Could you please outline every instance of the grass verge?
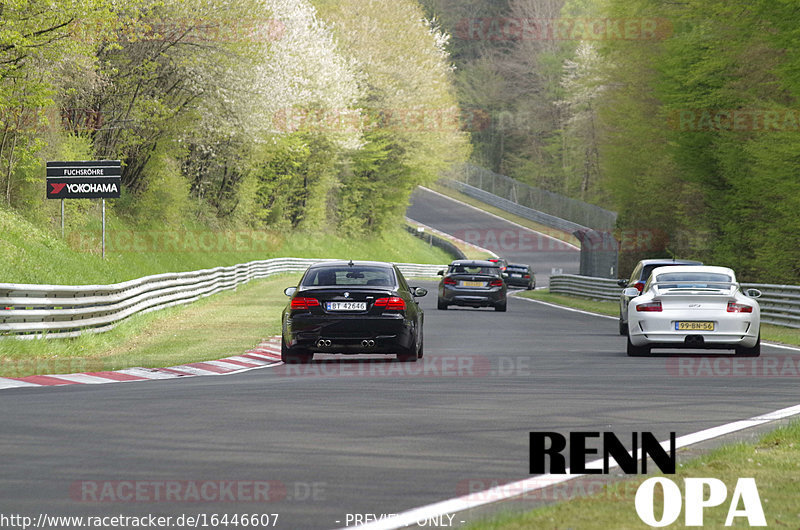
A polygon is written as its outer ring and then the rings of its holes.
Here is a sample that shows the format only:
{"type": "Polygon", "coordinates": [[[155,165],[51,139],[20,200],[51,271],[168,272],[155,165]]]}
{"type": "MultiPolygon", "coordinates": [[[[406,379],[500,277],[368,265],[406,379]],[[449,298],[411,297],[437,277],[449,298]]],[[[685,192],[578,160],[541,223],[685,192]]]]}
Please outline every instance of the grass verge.
{"type": "Polygon", "coordinates": [[[279,257],[366,259],[401,262],[446,264],[452,258],[440,249],[426,245],[399,226],[378,236],[347,237],[327,232],[302,232],[284,233],[245,230],[213,231],[206,228],[157,229],[153,230],[130,226],[118,219],[110,219],[107,231],[106,260],[100,257],[99,227],[68,231],[63,240],[53,232],[36,226],[13,212],[0,210],[0,258],[3,264],[3,283],[66,284],[70,285],[115,283],[158,273],[196,270],[279,257]]]}
{"type": "MultiPolygon", "coordinates": [[[[795,421],[763,436],[756,444],[737,443],[719,448],[679,466],[676,475],[667,476],[683,490],[683,478],[715,478],[723,481],[728,491],[727,501],[717,507],[705,509],[704,528],[723,528],[737,480],[741,477],[755,477],[768,528],[797,528],[800,523],[800,506],[797,501],[798,478],[800,474],[800,422],[795,421]]],[[[617,482],[601,489],[594,495],[575,499],[544,507],[522,514],[503,514],[465,526],[468,530],[519,530],[535,528],[549,529],[562,528],[599,529],[615,528],[626,529],[650,528],[639,519],[634,506],[634,499],[638,487],[647,477],[617,482]]],[[[661,495],[656,493],[656,518],[662,513],[661,495]]],[[[683,514],[668,528],[685,528],[683,514]]],[[[734,526],[747,527],[747,518],[735,518],[734,526]]]]}
{"type": "Polygon", "coordinates": [[[468,204],[523,226],[576,246],[580,247],[580,242],[576,237],[569,233],[546,226],[516,215],[473,198],[445,185],[436,183],[428,187],[442,194],[468,204]]]}
{"type": "Polygon", "coordinates": [[[137,366],[144,367],[162,367],[206,360],[213,360],[242,353],[259,343],[263,339],[280,333],[280,314],[287,301],[283,288],[297,284],[299,274],[289,274],[252,281],[239,287],[234,291],[226,291],[185,306],[175,307],[127,319],[114,329],[105,333],[85,335],[72,339],[18,341],[20,340],[0,340],[0,377],[23,377],[28,375],[104,371],[137,366]]]}
{"type": "Polygon", "coordinates": [[[582,310],[617,317],[619,314],[619,304],[616,302],[593,300],[558,294],[549,293],[549,289],[541,289],[543,290],[524,291],[517,295],[518,296],[578,309],[582,310]]]}
{"type": "MultiPolygon", "coordinates": [[[[583,310],[615,317],[619,316],[619,304],[615,302],[601,301],[550,293],[548,289],[535,291],[522,292],[518,296],[583,310]]],[[[762,323],[761,330],[761,337],[765,341],[793,346],[800,346],[800,329],[790,328],[762,323]]]]}

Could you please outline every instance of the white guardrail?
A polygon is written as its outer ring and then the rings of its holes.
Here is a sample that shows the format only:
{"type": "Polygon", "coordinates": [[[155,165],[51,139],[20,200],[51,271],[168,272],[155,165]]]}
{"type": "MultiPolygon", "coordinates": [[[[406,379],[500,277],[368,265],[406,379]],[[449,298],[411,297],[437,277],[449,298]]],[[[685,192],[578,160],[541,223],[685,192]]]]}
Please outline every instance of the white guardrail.
{"type": "MultiPolygon", "coordinates": [[[[794,328],[800,328],[800,286],[747,283],[742,283],[740,288],[745,289],[755,288],[762,292],[762,296],[758,300],[761,310],[761,321],[765,323],[794,328]]],[[[550,277],[550,292],[599,300],[618,301],[622,290],[617,284],[617,280],[574,275],[555,275],[550,277]]]]}
{"type": "MultiPolygon", "coordinates": [[[[251,280],[282,273],[301,272],[312,264],[331,260],[291,258],[276,258],[230,266],[189,272],[159,274],[115,284],[70,286],[27,284],[0,284],[0,337],[24,339],[74,337],[84,333],[98,333],[110,330],[127,317],[192,302],[225,290],[230,290],[251,280]]],[[[446,265],[398,264],[401,271],[406,277],[434,278],[446,265]]]]}

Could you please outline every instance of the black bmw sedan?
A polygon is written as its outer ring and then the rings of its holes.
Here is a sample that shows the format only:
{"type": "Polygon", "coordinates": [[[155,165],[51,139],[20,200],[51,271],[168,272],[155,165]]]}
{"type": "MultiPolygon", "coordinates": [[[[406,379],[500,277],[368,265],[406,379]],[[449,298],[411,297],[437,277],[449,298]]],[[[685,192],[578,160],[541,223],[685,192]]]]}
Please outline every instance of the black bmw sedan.
{"type": "Polygon", "coordinates": [[[400,362],[414,362],[423,356],[423,312],[414,298],[425,296],[428,290],[422,288],[409,287],[400,270],[392,263],[374,262],[333,261],[313,265],[305,272],[297,287],[288,287],[284,293],[292,298],[282,314],[282,360],[286,363],[306,363],[311,361],[315,352],[345,354],[395,354],[400,362]]]}

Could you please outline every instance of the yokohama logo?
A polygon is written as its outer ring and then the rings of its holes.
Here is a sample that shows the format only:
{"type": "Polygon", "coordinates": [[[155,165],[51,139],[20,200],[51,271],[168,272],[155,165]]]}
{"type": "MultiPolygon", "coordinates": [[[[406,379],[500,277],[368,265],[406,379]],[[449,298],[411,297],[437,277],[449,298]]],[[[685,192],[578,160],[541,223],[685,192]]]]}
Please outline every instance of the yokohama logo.
{"type": "Polygon", "coordinates": [[[75,184],[63,183],[51,183],[53,194],[58,194],[66,187],[69,193],[116,193],[119,191],[116,183],[98,183],[94,184],[86,183],[75,184]]]}

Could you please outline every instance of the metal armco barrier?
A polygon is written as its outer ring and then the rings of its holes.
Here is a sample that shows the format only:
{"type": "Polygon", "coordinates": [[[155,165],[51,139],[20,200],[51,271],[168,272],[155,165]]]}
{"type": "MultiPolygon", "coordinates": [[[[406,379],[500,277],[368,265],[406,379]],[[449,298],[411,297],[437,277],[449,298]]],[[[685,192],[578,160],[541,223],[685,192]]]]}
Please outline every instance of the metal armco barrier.
{"type": "Polygon", "coordinates": [[[550,292],[556,294],[562,294],[599,300],[614,301],[618,300],[622,290],[617,284],[618,280],[585,276],[573,275],[554,275],[550,277],[550,292]]]}
{"type": "Polygon", "coordinates": [[[449,179],[444,178],[439,181],[442,184],[457,190],[466,195],[479,200],[485,203],[546,226],[571,233],[578,230],[587,230],[587,227],[549,214],[530,208],[457,180],[449,179]]]}
{"type": "Polygon", "coordinates": [[[762,296],[758,300],[761,311],[761,322],[792,328],[800,328],[800,286],[764,284],[741,283],[742,289],[754,288],[762,292],[762,296]]]}
{"type": "MultiPolygon", "coordinates": [[[[86,333],[97,333],[110,330],[127,317],[192,302],[225,290],[230,290],[251,280],[289,272],[301,272],[314,263],[333,260],[290,258],[276,258],[231,266],[189,272],[159,274],[115,284],[71,286],[22,284],[0,284],[0,336],[21,339],[74,337],[86,333]]],[[[434,278],[447,265],[397,264],[403,274],[408,277],[434,278]]]]}
{"type": "MultiPolygon", "coordinates": [[[[758,301],[761,311],[761,322],[792,328],[800,328],[800,286],[747,283],[741,283],[742,290],[753,288],[763,292],[758,301]]],[[[555,275],[550,277],[550,292],[598,300],[618,301],[622,288],[617,285],[616,280],[576,275],[555,275]]]]}
{"type": "Polygon", "coordinates": [[[431,245],[443,250],[455,259],[466,259],[466,255],[455,245],[451,242],[428,231],[420,232],[414,227],[406,225],[406,230],[414,236],[419,238],[431,245]]]}

